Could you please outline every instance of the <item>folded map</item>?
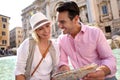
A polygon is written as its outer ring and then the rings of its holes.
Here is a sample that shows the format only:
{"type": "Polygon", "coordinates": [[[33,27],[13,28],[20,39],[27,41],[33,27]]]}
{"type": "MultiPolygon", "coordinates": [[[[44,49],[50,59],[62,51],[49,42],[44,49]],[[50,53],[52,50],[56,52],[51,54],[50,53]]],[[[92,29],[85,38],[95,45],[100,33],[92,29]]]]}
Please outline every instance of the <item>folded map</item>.
{"type": "Polygon", "coordinates": [[[75,80],[83,78],[84,76],[91,72],[94,72],[96,70],[97,66],[97,64],[89,64],[91,65],[87,65],[79,68],[80,69],[75,69],[68,71],[64,71],[53,74],[52,77],[56,80],[75,80]]]}

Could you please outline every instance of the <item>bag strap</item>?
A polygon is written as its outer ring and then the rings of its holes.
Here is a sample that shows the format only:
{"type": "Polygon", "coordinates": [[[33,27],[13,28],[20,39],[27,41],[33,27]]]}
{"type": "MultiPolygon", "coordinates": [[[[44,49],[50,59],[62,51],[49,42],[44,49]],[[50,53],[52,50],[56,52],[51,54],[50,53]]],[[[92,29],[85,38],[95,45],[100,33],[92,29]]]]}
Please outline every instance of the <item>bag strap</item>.
{"type": "Polygon", "coordinates": [[[26,70],[25,73],[26,80],[30,80],[30,75],[31,67],[33,60],[34,56],[35,44],[36,44],[35,40],[31,37],[29,39],[29,45],[28,58],[27,58],[25,70],[26,70]]]}
{"type": "Polygon", "coordinates": [[[37,65],[33,71],[31,75],[32,77],[33,75],[38,68],[41,63],[46,56],[48,52],[49,48],[51,45],[51,40],[50,43],[46,50],[42,56],[42,58],[37,65]]]}
{"type": "MultiPolygon", "coordinates": [[[[26,66],[25,70],[26,70],[25,74],[26,80],[30,80],[31,74],[30,76],[32,62],[33,62],[34,55],[35,45],[36,43],[32,37],[30,37],[29,40],[29,50],[28,54],[29,54],[27,59],[26,66]]],[[[51,57],[53,62],[52,61],[53,67],[53,71],[52,69],[51,76],[53,74],[55,70],[56,60],[56,51],[51,41],[51,45],[49,49],[51,57]]]]}

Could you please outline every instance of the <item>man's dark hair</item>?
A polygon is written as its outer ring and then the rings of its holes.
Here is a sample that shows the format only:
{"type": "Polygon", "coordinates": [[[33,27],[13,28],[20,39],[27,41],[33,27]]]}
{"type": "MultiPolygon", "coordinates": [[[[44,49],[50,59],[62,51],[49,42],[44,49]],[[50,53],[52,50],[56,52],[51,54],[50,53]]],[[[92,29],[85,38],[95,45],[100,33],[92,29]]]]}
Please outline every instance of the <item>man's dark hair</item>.
{"type": "Polygon", "coordinates": [[[73,19],[77,14],[79,17],[79,8],[77,4],[73,1],[71,1],[67,2],[61,3],[57,9],[58,12],[61,12],[68,11],[68,15],[70,16],[68,16],[72,21],[73,19]]]}

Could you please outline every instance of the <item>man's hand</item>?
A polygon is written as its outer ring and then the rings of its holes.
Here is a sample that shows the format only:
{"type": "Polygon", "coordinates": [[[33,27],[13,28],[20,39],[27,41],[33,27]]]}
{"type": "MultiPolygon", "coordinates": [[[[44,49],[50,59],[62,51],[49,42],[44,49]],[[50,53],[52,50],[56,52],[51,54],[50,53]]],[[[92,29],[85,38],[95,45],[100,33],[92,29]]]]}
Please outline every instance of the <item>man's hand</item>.
{"type": "Polygon", "coordinates": [[[103,66],[98,67],[95,72],[92,72],[86,75],[83,79],[84,80],[104,80],[106,76],[110,74],[111,71],[110,70],[108,67],[103,65],[103,66]]]}
{"type": "Polygon", "coordinates": [[[86,75],[83,79],[84,80],[104,80],[105,78],[105,74],[103,70],[97,70],[96,72],[92,72],[86,75]]]}

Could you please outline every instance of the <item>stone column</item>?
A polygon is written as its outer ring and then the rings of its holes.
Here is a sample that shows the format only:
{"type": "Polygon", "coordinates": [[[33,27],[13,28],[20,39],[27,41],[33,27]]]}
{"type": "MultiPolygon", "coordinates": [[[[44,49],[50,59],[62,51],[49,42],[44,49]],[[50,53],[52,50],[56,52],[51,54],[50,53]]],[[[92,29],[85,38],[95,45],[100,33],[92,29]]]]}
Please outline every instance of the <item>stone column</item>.
{"type": "Polygon", "coordinates": [[[87,23],[88,21],[86,14],[85,7],[82,7],[80,11],[80,15],[82,22],[87,23]]]}
{"type": "Polygon", "coordinates": [[[117,0],[110,0],[111,7],[113,16],[113,19],[118,19],[119,17],[119,11],[118,7],[117,0]]]}
{"type": "Polygon", "coordinates": [[[89,20],[90,24],[91,23],[95,22],[95,13],[94,4],[94,0],[87,0],[87,6],[88,12],[89,16],[88,14],[89,20]]]}
{"type": "Polygon", "coordinates": [[[108,11],[109,15],[109,18],[111,21],[112,17],[112,13],[109,1],[108,4],[108,9],[109,13],[108,11]]]}

